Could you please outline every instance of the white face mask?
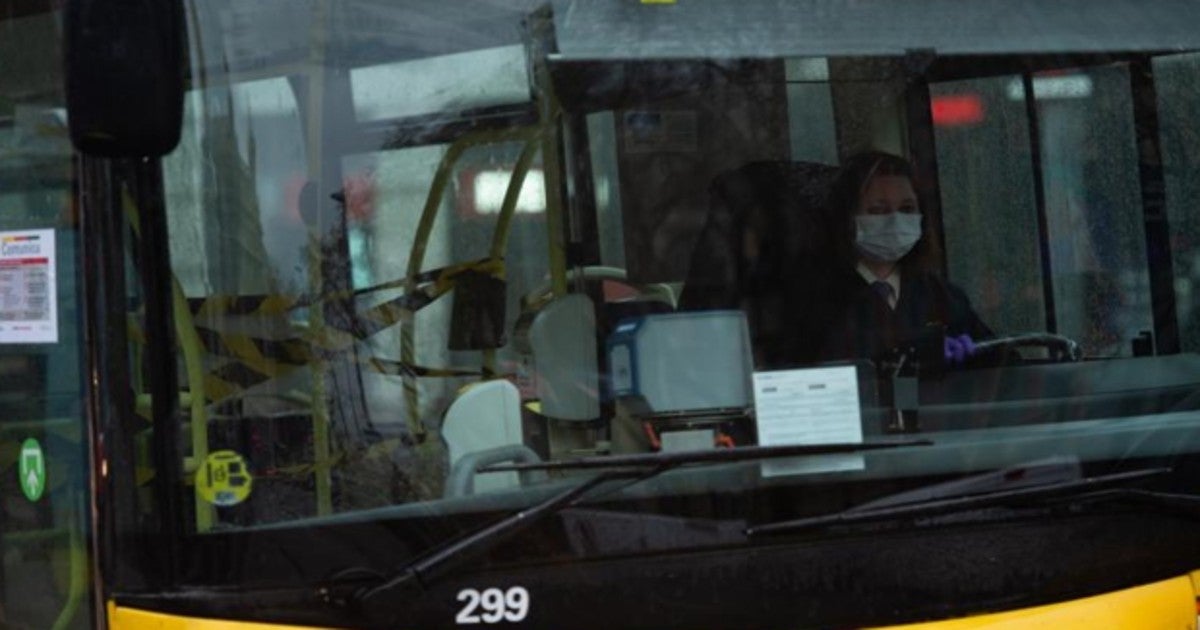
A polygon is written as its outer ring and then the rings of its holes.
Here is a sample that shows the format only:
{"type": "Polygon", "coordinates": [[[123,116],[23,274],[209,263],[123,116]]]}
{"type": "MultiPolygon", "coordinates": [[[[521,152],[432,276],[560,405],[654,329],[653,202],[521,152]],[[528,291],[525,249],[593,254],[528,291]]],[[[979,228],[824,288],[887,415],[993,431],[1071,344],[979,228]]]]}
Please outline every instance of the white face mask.
{"type": "Polygon", "coordinates": [[[907,254],[922,236],[921,223],[922,215],[918,213],[891,212],[887,214],[875,215],[859,215],[855,216],[856,228],[856,245],[859,252],[870,259],[886,262],[895,262],[907,254]]]}

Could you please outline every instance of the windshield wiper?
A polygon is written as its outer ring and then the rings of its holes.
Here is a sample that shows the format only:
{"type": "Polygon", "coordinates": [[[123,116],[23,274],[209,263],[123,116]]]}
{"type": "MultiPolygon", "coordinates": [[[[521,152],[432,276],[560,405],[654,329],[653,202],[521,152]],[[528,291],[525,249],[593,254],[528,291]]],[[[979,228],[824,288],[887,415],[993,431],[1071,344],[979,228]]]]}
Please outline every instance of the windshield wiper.
{"type": "Polygon", "coordinates": [[[1190,494],[1155,491],[1133,488],[1116,488],[1087,493],[1066,498],[1073,504],[1078,505],[1093,503],[1100,503],[1127,502],[1174,509],[1186,513],[1190,516],[1200,516],[1200,496],[1190,494]]]}
{"type": "MultiPolygon", "coordinates": [[[[746,534],[751,537],[777,535],[831,527],[918,517],[935,516],[982,508],[1008,505],[1015,503],[1024,505],[1033,500],[1062,498],[1098,500],[1111,497],[1099,491],[1121,484],[1170,473],[1171,468],[1151,468],[1073,480],[1057,482],[1023,488],[982,493],[950,498],[941,498],[875,509],[852,508],[831,514],[748,527],[746,534]]],[[[1107,490],[1120,493],[1111,496],[1124,498],[1141,497],[1145,491],[1107,490]]]]}
{"type": "Polygon", "coordinates": [[[536,504],[505,517],[494,523],[431,551],[375,585],[358,589],[345,599],[330,595],[326,599],[331,602],[356,606],[367,616],[382,620],[395,608],[395,595],[413,589],[424,590],[433,581],[465,562],[486,552],[505,540],[566,508],[576,505],[592,489],[607,482],[624,479],[640,482],[684,465],[854,453],[911,446],[932,445],[926,440],[812,445],[744,447],[706,451],[655,453],[605,457],[588,457],[570,461],[501,465],[484,468],[478,472],[538,470],[603,469],[600,473],[536,504]]]}
{"type": "Polygon", "coordinates": [[[500,464],[481,468],[478,472],[483,473],[492,472],[603,469],[667,466],[671,468],[683,465],[705,463],[736,462],[752,460],[837,454],[846,454],[910,446],[928,446],[934,443],[928,440],[910,440],[906,441],[891,441],[805,445],[757,446],[678,452],[663,452],[605,456],[592,456],[560,461],[500,464]]]}

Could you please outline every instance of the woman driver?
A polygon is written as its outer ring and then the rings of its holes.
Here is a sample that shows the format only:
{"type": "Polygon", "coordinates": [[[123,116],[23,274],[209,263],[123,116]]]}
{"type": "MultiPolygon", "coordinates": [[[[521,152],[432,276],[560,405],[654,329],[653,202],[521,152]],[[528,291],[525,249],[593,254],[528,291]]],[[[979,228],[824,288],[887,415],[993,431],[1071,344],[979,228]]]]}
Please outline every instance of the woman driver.
{"type": "Polygon", "coordinates": [[[905,159],[883,152],[869,152],[847,159],[831,188],[828,207],[835,227],[835,262],[842,279],[834,283],[832,299],[842,316],[833,318],[824,353],[826,359],[875,358],[933,334],[939,335],[945,358],[949,363],[962,364],[974,351],[974,341],[994,336],[974,311],[964,293],[937,275],[937,240],[926,232],[914,187],[911,167],[905,159]]]}

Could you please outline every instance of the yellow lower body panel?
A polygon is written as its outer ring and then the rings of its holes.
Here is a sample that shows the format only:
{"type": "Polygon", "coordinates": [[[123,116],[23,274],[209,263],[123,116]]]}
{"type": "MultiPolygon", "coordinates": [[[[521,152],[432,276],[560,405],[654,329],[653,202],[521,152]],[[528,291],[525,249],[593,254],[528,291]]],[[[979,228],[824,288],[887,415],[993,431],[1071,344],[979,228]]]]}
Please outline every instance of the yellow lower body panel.
{"type": "Polygon", "coordinates": [[[313,628],[265,623],[238,622],[226,620],[191,618],[146,611],[119,606],[110,601],[107,606],[109,630],[317,630],[313,628]]]}
{"type": "Polygon", "coordinates": [[[1177,578],[1096,596],[1054,604],[999,613],[973,616],[950,620],[888,627],[888,630],[960,630],[971,629],[1004,630],[1051,629],[1060,630],[1110,628],[1149,630],[1196,630],[1197,613],[1195,592],[1190,576],[1182,576],[1177,578]]]}
{"type": "MultiPolygon", "coordinates": [[[[1054,604],[1005,612],[973,616],[956,619],[890,627],[886,630],[956,630],[975,629],[998,630],[1023,630],[1040,628],[1058,630],[1109,628],[1156,630],[1197,630],[1197,606],[1193,578],[1200,584],[1200,572],[1190,575],[1096,596],[1054,604]]],[[[121,607],[110,601],[108,607],[109,629],[117,630],[314,630],[297,626],[182,617],[121,607]]]]}

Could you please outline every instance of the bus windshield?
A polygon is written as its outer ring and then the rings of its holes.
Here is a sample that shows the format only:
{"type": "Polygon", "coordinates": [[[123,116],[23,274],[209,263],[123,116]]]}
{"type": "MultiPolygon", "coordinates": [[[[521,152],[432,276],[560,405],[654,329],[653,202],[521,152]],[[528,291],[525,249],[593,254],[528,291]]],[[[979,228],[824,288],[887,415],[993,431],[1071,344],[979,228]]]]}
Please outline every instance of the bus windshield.
{"type": "MultiPolygon", "coordinates": [[[[171,391],[150,391],[141,299],[129,301],[135,407],[145,418],[154,396],[177,397],[179,509],[168,516],[199,549],[233,535],[268,541],[304,528],[342,552],[303,561],[312,582],[353,566],[394,569],[506,515],[550,501],[602,472],[637,470],[575,497],[542,537],[492,553],[480,562],[503,566],[745,543],[778,523],[803,521],[806,541],[830,535],[820,519],[856,506],[882,507],[1104,479],[1166,492],[1196,487],[1186,464],[1200,449],[1200,215],[1191,200],[1200,190],[1196,113],[1200,105],[1200,10],[1188,2],[773,2],[490,2],[400,6],[366,0],[305,3],[187,2],[190,70],[182,144],[162,164],[161,191],[167,226],[177,381],[171,391]],[[369,533],[374,555],[358,548],[341,530],[369,533]]],[[[283,583],[250,555],[196,571],[235,572],[250,582],[283,583]]],[[[903,530],[931,526],[915,516],[893,524],[903,530]]]]}

